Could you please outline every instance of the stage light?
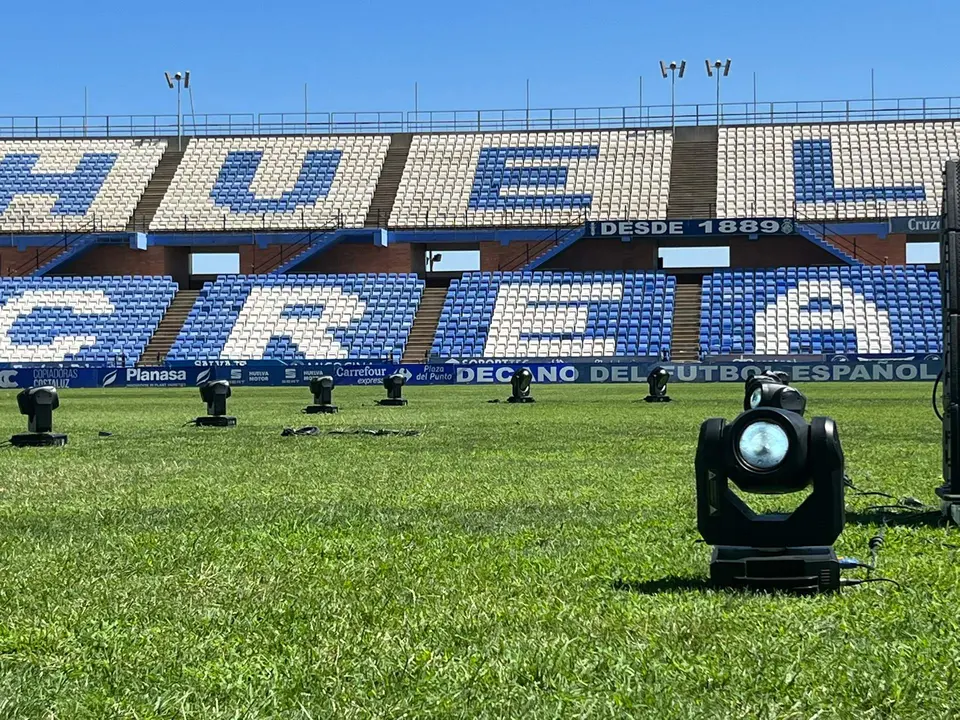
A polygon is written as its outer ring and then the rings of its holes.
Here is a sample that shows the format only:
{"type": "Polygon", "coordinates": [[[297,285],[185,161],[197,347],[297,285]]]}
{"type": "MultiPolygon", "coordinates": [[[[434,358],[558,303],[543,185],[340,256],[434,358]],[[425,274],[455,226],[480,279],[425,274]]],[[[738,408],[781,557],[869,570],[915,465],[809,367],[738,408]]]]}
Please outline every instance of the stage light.
{"type": "Polygon", "coordinates": [[[14,447],[62,446],[67,443],[67,434],[52,433],[53,425],[53,411],[59,407],[59,397],[56,388],[51,386],[25,388],[16,396],[20,413],[28,417],[28,432],[12,436],[10,442],[14,447]]]}
{"type": "Polygon", "coordinates": [[[744,403],[744,411],[761,407],[774,407],[803,415],[806,407],[806,396],[797,389],[790,386],[777,383],[771,380],[771,382],[751,383],[746,389],[744,403]]]}
{"type": "Polygon", "coordinates": [[[314,404],[307,406],[303,411],[308,414],[329,413],[338,413],[338,407],[332,404],[332,392],[334,385],[334,379],[330,376],[321,376],[310,379],[309,387],[314,399],[314,404]]]}
{"type": "Polygon", "coordinates": [[[506,400],[510,403],[531,403],[535,402],[534,398],[530,395],[533,373],[527,368],[521,368],[514,372],[511,378],[512,395],[506,400]]]}
{"type": "Polygon", "coordinates": [[[199,386],[201,398],[206,404],[208,415],[196,418],[195,423],[199,426],[230,427],[235,426],[237,422],[235,417],[226,415],[227,399],[233,394],[228,381],[224,380],[207,381],[199,386]]]}
{"type": "Polygon", "coordinates": [[[670,378],[669,372],[662,367],[658,366],[651,371],[647,379],[649,390],[648,396],[644,398],[645,402],[654,403],[671,402],[671,398],[666,394],[667,384],[670,378]]]}
{"type": "Polygon", "coordinates": [[[713,546],[710,570],[711,581],[718,586],[811,593],[832,591],[840,588],[840,565],[832,546],[844,528],[844,458],[836,426],[831,418],[813,418],[809,423],[798,413],[777,408],[763,407],[746,411],[729,424],[719,418],[706,420],[701,427],[696,458],[698,528],[705,542],[713,546]],[[728,485],[731,481],[743,493],[778,495],[801,492],[811,488],[809,495],[790,513],[757,513],[728,485]]]}
{"type": "Polygon", "coordinates": [[[402,406],[407,404],[407,400],[402,397],[402,388],[405,384],[406,378],[404,374],[397,372],[383,378],[383,385],[387,392],[387,398],[379,401],[379,405],[384,406],[402,406]]]}

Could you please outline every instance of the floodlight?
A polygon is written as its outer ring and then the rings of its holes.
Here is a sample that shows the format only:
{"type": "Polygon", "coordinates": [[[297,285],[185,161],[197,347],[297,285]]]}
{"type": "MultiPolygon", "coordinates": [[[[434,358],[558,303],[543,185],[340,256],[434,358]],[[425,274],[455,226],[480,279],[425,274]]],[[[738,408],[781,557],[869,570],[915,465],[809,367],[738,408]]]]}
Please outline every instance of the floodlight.
{"type": "Polygon", "coordinates": [[[199,387],[201,398],[206,404],[208,415],[196,418],[195,422],[197,426],[234,427],[237,422],[235,417],[226,415],[227,400],[232,394],[229,382],[225,380],[214,380],[202,383],[199,387]]]}
{"type": "Polygon", "coordinates": [[[683,78],[685,70],[686,65],[686,61],[682,60],[680,65],[679,68],[678,77],[683,78]]]}
{"type": "Polygon", "coordinates": [[[774,382],[766,382],[762,381],[749,384],[744,399],[744,411],[761,407],[774,407],[804,415],[806,405],[806,397],[798,390],[790,386],[774,382]]]}
{"type": "Polygon", "coordinates": [[[190,72],[188,69],[184,74],[184,82],[183,86],[185,90],[189,88],[190,78],[190,72]]]}
{"type": "MultiPolygon", "coordinates": [[[[660,67],[663,78],[667,78],[668,76],[667,67],[664,61],[660,60],[660,67]]],[[[675,68],[675,64],[672,63],[672,64],[675,68]]]]}
{"type": "Polygon", "coordinates": [[[731,58],[727,58],[724,66],[723,75],[725,77],[729,75],[730,70],[732,62],[731,58]]]}
{"type": "Polygon", "coordinates": [[[329,413],[338,413],[338,407],[332,404],[332,392],[334,385],[334,380],[332,376],[324,375],[326,376],[315,377],[310,380],[309,387],[314,399],[314,404],[307,406],[303,411],[308,414],[329,413]]]}
{"type": "Polygon", "coordinates": [[[511,378],[512,393],[506,402],[513,403],[531,403],[535,402],[534,398],[530,395],[533,373],[527,368],[521,368],[514,372],[511,378]]]}
{"type": "Polygon", "coordinates": [[[52,432],[53,426],[52,417],[53,411],[59,407],[59,396],[56,388],[51,386],[41,386],[24,389],[16,396],[20,413],[28,417],[28,432],[12,436],[10,442],[14,447],[64,446],[67,442],[67,435],[52,432]]]}
{"type": "Polygon", "coordinates": [[[165,72],[164,75],[169,88],[173,90],[174,86],[173,80],[170,75],[169,72],[165,72]]]}
{"type": "Polygon", "coordinates": [[[671,402],[671,398],[666,394],[667,384],[670,378],[670,373],[662,367],[657,366],[649,374],[647,380],[649,388],[649,392],[648,396],[644,398],[645,402],[652,403],[658,403],[671,402]]]}
{"type": "Polygon", "coordinates": [[[832,546],[844,528],[844,457],[835,423],[830,418],[813,418],[809,423],[797,413],[777,408],[762,407],[744,412],[730,424],[720,418],[708,419],[701,427],[696,458],[698,528],[705,542],[714,546],[710,569],[711,581],[718,586],[809,593],[833,591],[840,588],[840,565],[832,546]],[[729,487],[730,480],[743,493],[777,495],[802,492],[811,487],[811,492],[792,513],[757,513],[729,487]]]}
{"type": "Polygon", "coordinates": [[[402,406],[407,404],[407,400],[402,397],[402,388],[405,384],[406,378],[404,374],[399,371],[385,377],[383,381],[384,388],[387,390],[387,398],[380,400],[378,405],[385,406],[402,406]]]}

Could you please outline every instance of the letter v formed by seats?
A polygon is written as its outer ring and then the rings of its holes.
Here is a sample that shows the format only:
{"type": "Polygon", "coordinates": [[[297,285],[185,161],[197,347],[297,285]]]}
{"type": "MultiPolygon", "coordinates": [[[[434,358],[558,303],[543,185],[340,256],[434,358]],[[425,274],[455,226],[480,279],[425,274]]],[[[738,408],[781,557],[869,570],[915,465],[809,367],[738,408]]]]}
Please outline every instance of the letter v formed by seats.
{"type": "Polygon", "coordinates": [[[342,155],[341,150],[316,150],[307,152],[294,187],[272,198],[260,198],[250,189],[263,159],[263,151],[231,151],[222,165],[210,196],[216,206],[228,208],[235,213],[253,214],[293,212],[297,207],[310,206],[328,195],[337,172],[342,155]]]}

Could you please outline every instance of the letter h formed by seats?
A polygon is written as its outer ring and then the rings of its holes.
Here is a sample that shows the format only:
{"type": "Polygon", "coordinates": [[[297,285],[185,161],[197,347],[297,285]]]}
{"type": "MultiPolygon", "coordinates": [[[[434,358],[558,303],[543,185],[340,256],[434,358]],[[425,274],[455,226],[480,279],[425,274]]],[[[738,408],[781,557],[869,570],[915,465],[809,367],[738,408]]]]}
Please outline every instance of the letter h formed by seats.
{"type": "Polygon", "coordinates": [[[73,172],[39,173],[32,171],[41,158],[37,153],[9,153],[0,160],[0,213],[5,212],[17,195],[39,195],[56,196],[56,200],[51,209],[53,215],[81,216],[87,214],[117,160],[116,153],[85,153],[73,172]]]}

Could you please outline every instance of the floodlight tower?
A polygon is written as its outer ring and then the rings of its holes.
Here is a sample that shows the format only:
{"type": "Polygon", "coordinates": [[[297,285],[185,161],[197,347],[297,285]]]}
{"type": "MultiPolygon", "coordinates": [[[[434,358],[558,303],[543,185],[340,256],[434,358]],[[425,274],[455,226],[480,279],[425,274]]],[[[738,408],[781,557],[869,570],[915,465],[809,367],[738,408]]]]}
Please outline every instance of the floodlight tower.
{"type": "Polygon", "coordinates": [[[717,123],[719,126],[722,121],[720,95],[721,76],[726,78],[729,74],[732,62],[729,57],[724,64],[721,60],[716,60],[711,64],[711,60],[705,60],[705,64],[708,77],[712,77],[716,76],[716,87],[717,123]]]}
{"type": "Polygon", "coordinates": [[[675,130],[675,88],[677,77],[682,79],[684,76],[686,63],[683,59],[679,65],[674,61],[667,64],[661,60],[660,63],[661,74],[666,80],[669,71],[671,79],[671,128],[675,130]]]}
{"type": "Polygon", "coordinates": [[[174,83],[176,83],[177,97],[177,129],[178,151],[182,151],[182,123],[181,100],[181,89],[189,89],[190,77],[190,70],[182,72],[176,71],[172,77],[168,71],[164,73],[167,84],[169,89],[174,89],[174,83]]]}

